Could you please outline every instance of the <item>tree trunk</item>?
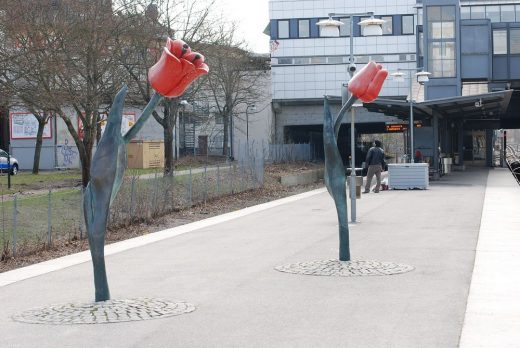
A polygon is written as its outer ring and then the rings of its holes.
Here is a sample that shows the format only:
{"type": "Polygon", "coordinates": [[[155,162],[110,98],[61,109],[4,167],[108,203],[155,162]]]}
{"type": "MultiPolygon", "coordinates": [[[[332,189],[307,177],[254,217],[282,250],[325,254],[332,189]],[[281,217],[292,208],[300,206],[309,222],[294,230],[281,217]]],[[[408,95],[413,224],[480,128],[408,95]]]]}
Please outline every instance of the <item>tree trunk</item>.
{"type": "Polygon", "coordinates": [[[165,161],[164,168],[164,176],[172,176],[174,171],[174,160],[173,131],[174,127],[168,121],[167,127],[164,128],[164,152],[165,150],[164,157],[165,161]]]}
{"type": "Polygon", "coordinates": [[[32,173],[34,174],[38,174],[39,172],[40,157],[41,153],[42,143],[43,132],[45,127],[45,119],[42,120],[38,119],[38,128],[35,147],[35,151],[34,156],[32,173]]]}
{"type": "Polygon", "coordinates": [[[229,118],[229,116],[227,115],[223,115],[223,150],[222,154],[227,157],[229,155],[228,142],[229,118]]]}
{"type": "Polygon", "coordinates": [[[86,187],[90,180],[90,171],[92,155],[92,145],[89,146],[87,145],[84,146],[84,151],[78,151],[79,153],[80,160],[81,164],[82,176],[82,183],[83,187],[86,187]]]}

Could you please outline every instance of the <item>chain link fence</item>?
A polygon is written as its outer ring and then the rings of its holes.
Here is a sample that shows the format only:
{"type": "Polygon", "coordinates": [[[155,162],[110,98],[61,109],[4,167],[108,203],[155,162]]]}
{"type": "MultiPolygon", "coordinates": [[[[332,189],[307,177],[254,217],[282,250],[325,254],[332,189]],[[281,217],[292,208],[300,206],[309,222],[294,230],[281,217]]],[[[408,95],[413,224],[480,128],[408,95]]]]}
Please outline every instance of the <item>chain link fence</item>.
{"type": "MultiPolygon", "coordinates": [[[[156,217],[209,201],[216,198],[262,187],[264,180],[264,165],[263,156],[243,161],[209,167],[190,169],[176,172],[174,176],[163,177],[162,173],[125,177],[118,194],[111,207],[108,228],[113,229],[134,224],[151,222],[156,217]]],[[[8,198],[2,196],[0,203],[0,252],[2,258],[15,257],[30,253],[36,250],[50,247],[58,241],[67,241],[87,238],[82,207],[82,188],[71,189],[51,191],[29,197],[18,195],[8,198]]]]}

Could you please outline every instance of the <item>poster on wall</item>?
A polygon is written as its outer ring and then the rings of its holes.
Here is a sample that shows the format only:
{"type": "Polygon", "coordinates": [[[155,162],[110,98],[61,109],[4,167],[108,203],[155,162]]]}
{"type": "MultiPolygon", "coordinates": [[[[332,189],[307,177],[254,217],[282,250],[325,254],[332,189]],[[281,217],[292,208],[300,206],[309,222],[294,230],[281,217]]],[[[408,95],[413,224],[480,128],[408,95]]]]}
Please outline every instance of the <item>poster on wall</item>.
{"type": "MultiPolygon", "coordinates": [[[[10,114],[10,121],[11,139],[36,139],[37,135],[38,127],[38,119],[31,113],[18,112],[10,114]]],[[[43,138],[46,139],[52,138],[52,130],[50,122],[47,122],[44,128],[43,134],[43,138]]]]}
{"type": "MultiPolygon", "coordinates": [[[[122,135],[124,135],[135,123],[135,113],[123,113],[122,119],[121,130],[122,135]]],[[[108,114],[104,113],[100,115],[100,119],[101,135],[103,134],[107,123],[107,115],[108,114]]],[[[83,133],[84,135],[83,128],[81,118],[78,117],[78,133],[81,139],[83,139],[83,133]]]]}

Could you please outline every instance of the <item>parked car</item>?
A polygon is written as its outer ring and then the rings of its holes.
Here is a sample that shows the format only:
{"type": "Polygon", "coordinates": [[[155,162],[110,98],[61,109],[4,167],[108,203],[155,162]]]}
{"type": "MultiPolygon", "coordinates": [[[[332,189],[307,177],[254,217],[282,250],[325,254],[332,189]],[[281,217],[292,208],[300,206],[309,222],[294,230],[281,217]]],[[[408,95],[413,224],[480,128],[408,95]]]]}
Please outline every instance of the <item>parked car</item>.
{"type": "Polygon", "coordinates": [[[10,159],[10,166],[8,166],[7,161],[8,157],[8,153],[0,148],[0,171],[5,172],[10,169],[10,171],[12,175],[16,175],[18,173],[19,165],[17,159],[11,156],[10,159]]]}

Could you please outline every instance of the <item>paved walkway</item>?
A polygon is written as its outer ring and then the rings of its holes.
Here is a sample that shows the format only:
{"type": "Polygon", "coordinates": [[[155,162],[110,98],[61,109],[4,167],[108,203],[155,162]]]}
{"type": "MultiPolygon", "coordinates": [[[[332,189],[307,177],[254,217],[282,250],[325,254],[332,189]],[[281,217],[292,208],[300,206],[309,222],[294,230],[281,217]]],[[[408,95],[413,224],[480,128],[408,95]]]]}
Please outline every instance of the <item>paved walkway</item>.
{"type": "Polygon", "coordinates": [[[415,266],[414,272],[391,276],[338,278],[296,275],[277,272],[272,268],[289,263],[336,258],[338,253],[337,222],[332,201],[323,189],[108,246],[107,268],[113,298],[155,297],[194,303],[198,308],[192,313],[166,319],[103,325],[39,325],[14,322],[12,316],[30,308],[57,303],[90,301],[93,295],[91,266],[86,252],[26,269],[0,274],[0,329],[1,345],[7,347],[56,347],[60,346],[97,347],[457,347],[460,341],[462,347],[520,347],[520,330],[518,290],[518,251],[520,239],[514,232],[519,230],[520,219],[514,208],[520,189],[507,170],[473,169],[463,173],[456,172],[431,185],[429,190],[387,191],[365,195],[358,202],[358,223],[351,227],[351,251],[353,259],[396,262],[415,266]]]}

